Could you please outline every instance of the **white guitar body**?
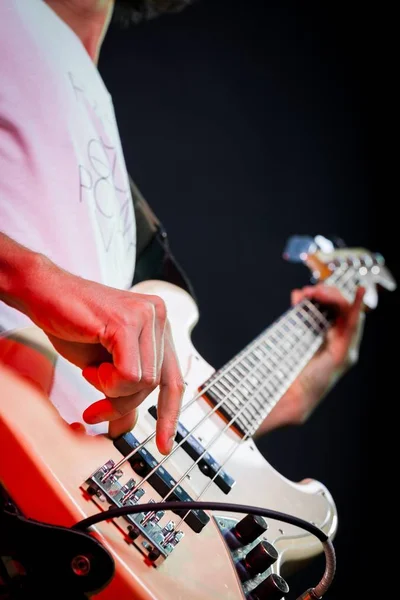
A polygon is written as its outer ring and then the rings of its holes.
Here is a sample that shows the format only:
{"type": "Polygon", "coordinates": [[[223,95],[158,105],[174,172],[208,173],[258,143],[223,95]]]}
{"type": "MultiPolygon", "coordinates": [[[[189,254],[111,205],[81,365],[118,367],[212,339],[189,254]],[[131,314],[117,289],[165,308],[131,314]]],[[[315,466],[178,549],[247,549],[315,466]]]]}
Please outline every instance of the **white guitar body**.
{"type": "MultiPolygon", "coordinates": [[[[57,355],[46,336],[36,327],[18,332],[26,344],[10,348],[7,341],[0,348],[0,364],[7,364],[0,371],[0,481],[26,517],[49,523],[70,526],[87,516],[98,513],[100,509],[82,493],[81,485],[90,475],[111,459],[117,463],[122,457],[105,434],[94,436],[71,428],[49,401],[50,390],[58,363],[57,355]],[[31,379],[37,378],[38,390],[13,371],[31,379]]],[[[101,600],[216,600],[239,600],[245,597],[227,546],[215,521],[219,515],[208,513],[211,519],[201,533],[196,533],[184,523],[180,528],[186,534],[167,559],[155,568],[144,557],[133,544],[129,544],[118,528],[112,522],[100,522],[92,530],[112,554],[116,565],[115,578],[95,596],[101,600]]],[[[251,439],[243,443],[224,468],[237,482],[227,496],[212,483],[202,499],[254,505],[292,514],[315,524],[332,538],[337,528],[337,514],[333,499],[323,484],[312,480],[292,483],[270,466],[251,439]]],[[[197,307],[189,295],[175,286],[161,281],[148,281],[135,286],[134,291],[159,295],[166,303],[177,352],[187,386],[184,404],[196,394],[200,387],[215,371],[198,353],[192,344],[190,334],[198,319],[197,307]]],[[[321,553],[322,545],[315,537],[296,527],[268,519],[269,528],[265,537],[278,549],[280,559],[270,568],[278,574],[288,565],[300,563],[321,553]]],[[[215,414],[197,429],[195,434],[205,446],[220,431],[221,435],[209,451],[221,464],[239,437],[232,428],[223,432],[227,422],[215,414]]],[[[155,422],[146,409],[157,402],[156,391],[141,406],[139,419],[133,433],[141,441],[154,431],[155,422]]],[[[210,410],[210,404],[201,398],[180,416],[187,430],[193,428],[210,410]]],[[[196,466],[181,485],[194,500],[210,481],[196,466]]],[[[166,468],[177,480],[194,462],[180,448],[166,463],[166,468]]],[[[161,499],[147,481],[143,486],[146,492],[142,501],[161,499]]],[[[122,468],[126,480],[135,475],[128,462],[122,468]]],[[[159,461],[161,457],[152,441],[148,448],[159,461]]],[[[173,513],[167,512],[165,519],[180,520],[173,513]]],[[[232,514],[238,520],[244,515],[232,514]]],[[[57,406],[57,398],[52,399],[57,406]]]]}

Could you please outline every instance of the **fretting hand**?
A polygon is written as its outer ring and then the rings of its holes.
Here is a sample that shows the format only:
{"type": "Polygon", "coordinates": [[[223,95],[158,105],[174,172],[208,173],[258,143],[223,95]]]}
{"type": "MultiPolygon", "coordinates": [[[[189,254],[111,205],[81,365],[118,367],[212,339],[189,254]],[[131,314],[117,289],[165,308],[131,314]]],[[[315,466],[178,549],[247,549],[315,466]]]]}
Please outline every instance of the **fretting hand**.
{"type": "Polygon", "coordinates": [[[358,360],[358,350],[362,334],[364,315],[361,307],[365,291],[362,287],[358,289],[353,303],[348,302],[337,288],[323,284],[319,284],[292,291],[292,304],[295,305],[305,298],[331,306],[336,310],[337,316],[335,322],[328,331],[325,342],[296,379],[259,428],[257,435],[285,425],[300,424],[304,422],[333,385],[358,360]]]}

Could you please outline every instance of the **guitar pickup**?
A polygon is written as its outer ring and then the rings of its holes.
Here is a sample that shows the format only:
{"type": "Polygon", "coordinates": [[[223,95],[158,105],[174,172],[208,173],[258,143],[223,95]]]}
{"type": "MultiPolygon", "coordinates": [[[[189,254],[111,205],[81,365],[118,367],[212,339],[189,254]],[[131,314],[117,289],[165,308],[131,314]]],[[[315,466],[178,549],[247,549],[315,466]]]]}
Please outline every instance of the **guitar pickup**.
{"type": "MultiPolygon", "coordinates": [[[[133,454],[128,460],[133,469],[139,476],[144,477],[148,475],[158,464],[155,458],[143,447],[133,454]]],[[[174,478],[165,470],[163,466],[159,466],[148,479],[149,484],[154,488],[159,495],[163,498],[169,493],[176,484],[174,478]]],[[[200,533],[204,527],[209,522],[210,518],[203,510],[192,510],[186,515],[187,511],[181,510],[172,511],[183,518],[193,531],[200,533]]],[[[132,433],[127,433],[114,440],[114,446],[120,451],[123,456],[126,456],[139,446],[139,441],[134,437],[132,433]]],[[[184,501],[182,502],[192,501],[192,499],[179,484],[169,496],[166,501],[184,501]]]]}
{"type": "MultiPolygon", "coordinates": [[[[234,479],[228,475],[205,449],[199,441],[194,436],[190,435],[180,447],[196,462],[202,454],[205,453],[198,463],[198,467],[202,473],[211,479],[214,479],[214,483],[226,494],[228,494],[236,483],[234,479]]],[[[177,431],[175,440],[178,444],[190,433],[181,422],[178,422],[177,431]]],[[[157,407],[152,405],[148,410],[151,415],[157,420],[157,407]]]]}

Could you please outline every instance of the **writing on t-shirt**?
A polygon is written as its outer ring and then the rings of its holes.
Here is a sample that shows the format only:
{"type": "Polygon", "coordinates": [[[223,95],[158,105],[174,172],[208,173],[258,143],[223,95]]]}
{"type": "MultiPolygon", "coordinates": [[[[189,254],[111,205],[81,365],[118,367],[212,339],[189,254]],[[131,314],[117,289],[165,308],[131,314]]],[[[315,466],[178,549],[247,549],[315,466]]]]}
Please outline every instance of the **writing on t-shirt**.
{"type": "Polygon", "coordinates": [[[79,176],[79,202],[93,202],[95,214],[105,251],[110,252],[114,246],[120,246],[121,241],[126,252],[132,251],[135,246],[135,232],[132,199],[126,171],[120,147],[112,138],[116,125],[111,106],[100,109],[97,103],[89,98],[84,86],[69,72],[70,80],[78,102],[84,104],[95,127],[97,135],[87,140],[83,164],[78,164],[79,176]]]}

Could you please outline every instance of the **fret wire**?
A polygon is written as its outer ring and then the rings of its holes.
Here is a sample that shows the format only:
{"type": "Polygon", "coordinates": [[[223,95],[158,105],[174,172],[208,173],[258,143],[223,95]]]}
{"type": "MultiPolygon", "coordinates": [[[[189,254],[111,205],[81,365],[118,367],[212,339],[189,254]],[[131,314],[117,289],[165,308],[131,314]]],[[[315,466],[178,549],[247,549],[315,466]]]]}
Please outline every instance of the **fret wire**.
{"type": "Polygon", "coordinates": [[[216,385],[222,388],[222,387],[226,389],[224,390],[220,390],[224,392],[225,390],[229,392],[232,390],[225,384],[223,376],[215,385],[216,385]]]}
{"type": "MultiPolygon", "coordinates": [[[[324,332],[324,328],[322,328],[320,324],[316,321],[312,314],[306,317],[308,323],[312,326],[310,328],[306,326],[306,330],[307,334],[311,334],[314,337],[319,335],[324,332]]],[[[292,317],[294,321],[303,325],[304,327],[304,321],[302,321],[297,313],[293,313],[292,317]]],[[[305,345],[305,337],[302,336],[304,343],[305,345]]]]}
{"type": "Polygon", "coordinates": [[[314,317],[316,320],[320,320],[321,322],[319,326],[325,329],[326,329],[331,326],[329,322],[319,309],[315,306],[313,302],[306,300],[305,303],[308,309],[313,313],[314,317]]]}
{"type": "MultiPolygon", "coordinates": [[[[291,378],[287,381],[285,387],[279,391],[279,393],[274,395],[268,405],[265,405],[262,413],[260,413],[258,420],[253,425],[250,435],[252,435],[267,416],[291,384],[296,377],[298,373],[293,373],[291,378]]],[[[310,355],[314,354],[317,348],[323,340],[315,340],[314,344],[310,349],[310,355]]],[[[309,357],[305,357],[304,363],[305,365],[309,357]]],[[[301,370],[303,367],[301,365],[301,370]]]]}
{"type": "Polygon", "coordinates": [[[353,296],[354,294],[354,292],[357,287],[357,283],[352,279],[348,279],[344,284],[344,286],[345,290],[347,286],[350,286],[349,293],[349,295],[353,296]]]}
{"type": "Polygon", "coordinates": [[[313,324],[316,323],[317,333],[324,331],[330,326],[330,323],[321,310],[318,309],[313,302],[309,300],[305,300],[302,308],[301,315],[306,319],[311,319],[311,325],[315,325],[313,324]]]}
{"type": "MultiPolygon", "coordinates": [[[[295,336],[295,331],[286,325],[286,331],[281,332],[281,328],[277,327],[267,333],[264,342],[264,346],[270,342],[273,344],[268,347],[269,355],[271,351],[281,355],[281,359],[283,353],[280,349],[280,346],[288,345],[291,347],[304,338],[295,336]],[[280,343],[275,339],[274,334],[282,334],[280,343]]],[[[280,323],[281,327],[285,325],[285,323],[280,323]]],[[[286,353],[285,358],[287,355],[287,350],[286,353]]],[[[294,360],[293,356],[291,360],[294,360]]]]}
{"type": "Polygon", "coordinates": [[[297,369],[292,372],[292,373],[286,381],[287,382],[281,382],[281,386],[277,389],[270,396],[270,401],[265,407],[258,420],[255,426],[255,430],[257,428],[269,413],[291,384],[307,363],[316,350],[322,343],[322,336],[315,339],[311,346],[309,347],[307,352],[303,354],[303,358],[298,365],[297,369]]]}
{"type": "Polygon", "coordinates": [[[301,321],[299,319],[294,311],[290,311],[288,315],[286,322],[287,327],[293,336],[299,341],[304,340],[304,335],[310,332],[310,329],[301,321]],[[299,331],[303,331],[300,336],[299,331]]]}
{"type": "MultiPolygon", "coordinates": [[[[248,401],[249,395],[253,394],[256,392],[257,388],[255,386],[252,390],[251,388],[250,390],[248,386],[246,386],[246,395],[241,392],[240,386],[234,393],[236,398],[239,404],[241,402],[240,406],[242,406],[248,401]],[[241,398],[238,397],[237,394],[240,394],[241,398]]],[[[247,385],[245,384],[247,383],[242,380],[238,383],[242,385],[247,385]]],[[[226,386],[229,392],[232,393],[230,389],[226,386]]],[[[215,386],[215,383],[211,388],[212,390],[215,386]]],[[[260,385],[260,382],[258,382],[258,385],[260,385]]]]}
{"type": "MultiPolygon", "coordinates": [[[[285,382],[266,366],[265,361],[260,359],[258,364],[252,365],[254,359],[253,352],[258,351],[282,372],[288,371],[290,381],[294,379],[303,367],[302,365],[307,363],[310,357],[315,352],[314,348],[322,342],[322,324],[325,328],[330,325],[311,302],[313,311],[321,322],[314,318],[314,322],[310,321],[313,328],[316,324],[318,328],[318,332],[307,327],[307,323],[304,323],[294,311],[291,315],[297,323],[297,329],[301,328],[304,333],[300,338],[297,336],[293,327],[289,327],[289,324],[294,325],[283,316],[271,327],[262,333],[226,366],[226,376],[229,372],[237,379],[239,384],[243,386],[245,382],[245,394],[240,393],[241,398],[236,398],[237,402],[249,403],[255,400],[258,395],[262,400],[262,406],[265,406],[265,401],[267,401],[269,412],[271,402],[268,402],[269,398],[276,404],[276,396],[281,397],[282,388],[285,382]],[[283,353],[279,346],[287,342],[288,333],[283,333],[277,328],[277,325],[283,325],[295,341],[291,341],[292,348],[283,359],[282,357],[283,353]],[[302,347],[301,354],[303,358],[298,364],[290,365],[287,361],[289,356],[294,361],[292,354],[293,350],[299,351],[299,346],[302,347]],[[307,340],[304,334],[313,336],[317,336],[315,340],[308,349],[304,353],[304,348],[307,340]],[[258,385],[258,390],[252,382],[248,382],[247,379],[251,372],[258,385]],[[236,362],[235,367],[237,371],[241,372],[242,379],[237,374],[231,371],[230,364],[236,362]],[[268,354],[265,354],[265,345],[268,341],[272,341],[272,347],[269,348],[268,354]],[[262,385],[255,374],[259,371],[264,380],[262,385]],[[278,342],[272,335],[274,333],[280,335],[282,341],[278,342]],[[243,358],[246,358],[246,363],[253,368],[249,371],[243,362],[243,358]],[[271,392],[271,386],[267,391],[265,388],[267,381],[274,388],[271,392]],[[281,356],[282,362],[278,363],[275,360],[277,354],[281,356]],[[268,369],[268,377],[259,368],[268,369]],[[267,398],[263,393],[268,392],[267,398]],[[273,383],[272,378],[278,380],[273,383]],[[243,380],[243,371],[246,381],[243,380]],[[249,391],[252,397],[248,396],[249,391]]],[[[303,317],[305,321],[309,322],[310,313],[303,311],[303,317]]],[[[343,268],[341,269],[347,275],[345,285],[352,282],[348,279],[349,275],[343,268]]],[[[342,276],[335,271],[338,280],[342,276]]],[[[260,402],[258,398],[258,407],[261,408],[260,402]]],[[[225,387],[229,390],[229,388],[225,383],[225,387]]],[[[256,409],[256,415],[260,414],[256,409]]]]}
{"type": "MultiPolygon", "coordinates": [[[[257,359],[255,363],[251,367],[256,366],[256,373],[258,370],[259,372],[261,367],[266,367],[266,365],[265,361],[258,359],[257,359]]],[[[276,372],[277,367],[279,370],[280,366],[280,362],[276,363],[274,361],[273,367],[274,365],[274,369],[268,369],[268,375],[269,375],[273,376],[276,372]]],[[[270,354],[264,354],[265,358],[271,362],[271,358],[270,354]]],[[[258,380],[257,385],[260,385],[261,381],[260,383],[258,380]]],[[[254,375],[255,379],[257,379],[256,375],[254,375]]]]}
{"type": "MultiPolygon", "coordinates": [[[[215,390],[215,388],[219,389],[221,393],[226,395],[227,393],[232,397],[238,402],[243,402],[244,398],[240,398],[237,396],[238,390],[233,390],[230,388],[224,387],[226,388],[222,390],[221,381],[214,383],[213,390],[215,390]]],[[[239,395],[243,396],[241,393],[239,395]]]]}
{"type": "MultiPolygon", "coordinates": [[[[267,406],[267,412],[258,413],[256,429],[265,417],[262,415],[268,414],[271,409],[282,395],[282,389],[286,388],[287,389],[292,382],[297,376],[299,372],[303,369],[303,365],[307,363],[309,359],[309,355],[312,356],[315,351],[313,347],[319,346],[322,342],[322,336],[319,336],[310,347],[308,352],[303,355],[303,359],[296,370],[295,370],[287,381],[285,386],[283,381],[279,382],[279,386],[275,388],[274,392],[270,396],[271,399],[267,406]]],[[[253,402],[256,396],[260,395],[260,391],[264,391],[267,383],[272,383],[267,377],[260,390],[257,391],[255,395],[246,399],[247,404],[253,402]]],[[[237,422],[241,422],[239,418],[237,422]]],[[[242,414],[246,413],[244,410],[242,414]]],[[[294,347],[292,351],[296,348],[294,347]]]]}
{"type": "MultiPolygon", "coordinates": [[[[252,403],[256,400],[258,401],[258,408],[264,408],[265,404],[265,401],[269,402],[269,398],[276,395],[279,391],[279,386],[274,385],[270,380],[269,385],[269,390],[264,390],[262,389],[268,381],[264,381],[262,385],[261,382],[258,387],[250,390],[250,395],[245,396],[243,404],[241,404],[240,408],[245,404],[249,405],[253,407],[257,417],[258,422],[261,414],[252,403]],[[266,397],[260,394],[260,391],[267,391],[269,395],[266,397]],[[263,400],[262,404],[259,402],[257,396],[261,396],[263,400]],[[271,382],[273,386],[273,389],[271,389],[271,382]]],[[[237,407],[233,406],[231,409],[231,413],[235,411],[237,407]]],[[[252,415],[253,420],[254,422],[254,413],[252,415]]],[[[249,422],[248,418],[245,419],[249,422]]],[[[245,414],[245,410],[242,414],[245,414]]],[[[252,424],[250,421],[250,425],[252,424]]],[[[274,374],[271,375],[274,376],[274,374]]]]}
{"type": "MultiPolygon", "coordinates": [[[[289,335],[285,334],[285,339],[281,342],[276,343],[274,338],[270,335],[269,338],[273,344],[273,351],[280,356],[280,360],[287,361],[288,359],[288,352],[284,345],[288,345],[291,349],[299,340],[292,335],[294,341],[291,341],[290,336],[290,332],[289,335]],[[280,346],[284,346],[283,347],[283,350],[280,349],[280,346]]],[[[296,365],[296,361],[297,362],[293,356],[290,360],[292,360],[296,365]]]]}
{"type": "Polygon", "coordinates": [[[313,340],[319,333],[304,327],[304,323],[298,319],[298,318],[294,313],[290,315],[290,321],[288,321],[288,330],[292,332],[293,337],[297,340],[296,343],[296,347],[298,348],[300,355],[300,359],[303,355],[305,351],[306,352],[310,344],[313,340]],[[295,330],[299,331],[300,327],[304,333],[300,337],[294,334],[295,330]],[[289,322],[292,325],[289,328],[289,322]]]}
{"type": "MultiPolygon", "coordinates": [[[[303,345],[303,339],[299,338],[295,337],[296,340],[294,344],[292,344],[292,348],[290,354],[288,354],[293,360],[293,352],[297,352],[297,354],[300,348],[301,350],[301,354],[300,356],[302,357],[299,362],[299,355],[297,355],[297,362],[296,367],[297,368],[293,369],[297,374],[300,365],[304,362],[304,356],[307,355],[307,351],[309,350],[309,346],[308,345],[306,351],[304,351],[303,345]]],[[[279,384],[282,384],[282,381],[280,379],[279,384]]],[[[315,340],[315,336],[313,336],[314,338],[315,340]]]]}
{"type": "MultiPolygon", "coordinates": [[[[262,346],[256,349],[260,351],[264,357],[274,363],[274,367],[279,369],[280,372],[283,372],[283,376],[287,375],[296,365],[299,359],[295,360],[294,357],[290,357],[292,364],[287,365],[288,354],[284,355],[275,339],[269,336],[273,344],[269,349],[268,355],[261,350],[262,346]],[[280,358],[284,360],[277,362],[274,359],[274,354],[280,354],[280,358]]],[[[269,381],[273,384],[273,391],[269,390],[270,395],[275,395],[280,389],[282,382],[282,378],[277,376],[276,372],[269,370],[270,380],[273,376],[277,382],[269,381]]],[[[265,369],[266,366],[264,361],[259,360],[258,368],[257,370],[265,369]]],[[[292,341],[292,347],[300,341],[296,336],[294,345],[292,341]]],[[[249,357],[253,354],[250,352],[245,359],[250,363],[249,357]]],[[[284,333],[281,338],[287,340],[287,334],[284,333]]],[[[277,333],[277,328],[274,328],[275,333],[277,333]]],[[[258,381],[259,386],[262,382],[258,381]]],[[[302,350],[301,357],[304,353],[302,350]]],[[[252,360],[254,361],[254,356],[252,360]]]]}
{"type": "MultiPolygon", "coordinates": [[[[303,361],[301,361],[304,365],[308,363],[309,358],[314,354],[317,348],[322,342],[322,330],[317,336],[314,343],[312,345],[310,351],[305,353],[303,361]]],[[[298,374],[293,372],[291,379],[295,379],[298,374]]],[[[322,323],[326,326],[324,327],[329,327],[329,323],[325,319],[326,323],[325,325],[323,320],[322,323]]],[[[288,388],[292,382],[291,380],[286,387],[288,388]]],[[[323,317],[320,312],[319,318],[323,317]]],[[[313,334],[316,335],[315,332],[312,331],[313,334]]],[[[258,426],[258,423],[255,428],[255,430],[258,426]]],[[[302,365],[299,373],[303,367],[302,365]]],[[[289,330],[291,328],[287,327],[289,330]]],[[[308,332],[310,330],[307,328],[308,332]]],[[[266,414],[265,416],[262,418],[265,418],[266,414]]]]}
{"type": "MultiPolygon", "coordinates": [[[[245,370],[241,365],[241,363],[239,363],[235,366],[235,370],[240,372],[242,376],[242,377],[246,377],[245,384],[245,389],[247,389],[247,391],[251,393],[253,390],[252,388],[254,387],[248,379],[248,377],[251,373],[251,370],[245,370]]],[[[241,385],[243,381],[243,379],[242,378],[241,381],[241,385]]]]}
{"type": "MultiPolygon", "coordinates": [[[[281,377],[280,374],[281,373],[286,369],[286,365],[285,365],[283,360],[279,359],[278,358],[278,362],[274,361],[274,365],[275,369],[271,370],[271,374],[276,376],[278,380],[279,381],[281,377]]],[[[266,356],[268,357],[270,361],[274,359],[270,356],[266,356]]],[[[276,351],[276,348],[274,348],[274,351],[276,351]]]]}
{"type": "Polygon", "coordinates": [[[316,328],[316,333],[320,333],[324,330],[330,325],[328,321],[319,309],[310,300],[304,299],[301,304],[300,309],[300,316],[297,312],[296,315],[297,317],[302,316],[309,324],[310,322],[311,327],[316,328]]]}
{"type": "MultiPolygon", "coordinates": [[[[311,346],[309,352],[305,352],[303,359],[299,365],[300,369],[297,373],[297,369],[293,371],[289,379],[286,383],[286,390],[290,386],[292,382],[297,376],[299,372],[303,369],[303,365],[307,364],[310,358],[315,352],[322,342],[322,330],[318,333],[312,331],[311,333],[315,336],[315,341],[311,346]]],[[[325,325],[323,319],[322,322],[325,326],[325,327],[329,327],[329,322],[320,314],[319,318],[321,319],[321,316],[325,320],[326,324],[325,325]]],[[[267,413],[263,416],[263,420],[271,409],[269,405],[267,413]]],[[[256,430],[259,424],[255,426],[254,432],[256,430]]],[[[307,331],[310,332],[310,331],[307,327],[307,331]]],[[[296,342],[295,348],[298,344],[296,342]]],[[[317,323],[320,328],[320,323],[319,325],[317,321],[317,323]]],[[[283,395],[281,394],[278,399],[283,395]]]]}
{"type": "MultiPolygon", "coordinates": [[[[293,345],[297,345],[300,342],[305,340],[310,331],[307,329],[302,336],[298,337],[296,334],[296,329],[289,325],[289,320],[281,325],[285,331],[285,339],[282,344],[283,348],[288,352],[287,347],[288,345],[290,349],[293,345]]],[[[295,360],[294,356],[291,360],[295,360]]]]}
{"type": "MultiPolygon", "coordinates": [[[[296,378],[298,373],[293,372],[285,387],[286,389],[270,402],[266,408],[266,409],[260,416],[260,420],[254,424],[252,429],[250,431],[249,435],[253,435],[259,426],[265,419],[282,396],[287,390],[296,378]]],[[[311,347],[309,352],[310,356],[304,357],[303,364],[299,372],[302,370],[307,363],[310,357],[313,356],[322,342],[323,339],[317,338],[314,343],[311,347]]]]}
{"type": "Polygon", "coordinates": [[[234,372],[234,366],[231,370],[224,375],[228,380],[233,380],[231,381],[229,382],[233,384],[233,385],[237,385],[238,382],[239,384],[241,380],[234,372]],[[236,379],[236,383],[234,380],[234,379],[236,379]]]}
{"type": "MultiPolygon", "coordinates": [[[[250,425],[252,425],[252,420],[250,420],[244,410],[244,412],[241,413],[240,417],[245,419],[248,423],[250,425]]],[[[220,400],[224,399],[225,395],[225,394],[220,395],[220,394],[217,389],[216,391],[214,388],[214,392],[215,394],[218,398],[220,400]]],[[[245,404],[245,403],[238,407],[232,407],[235,409],[239,408],[240,410],[245,404]]],[[[231,402],[231,398],[229,398],[229,402],[231,402]]]]}
{"type": "Polygon", "coordinates": [[[342,263],[328,279],[325,283],[329,285],[333,284],[333,285],[341,290],[341,288],[348,279],[352,277],[352,270],[347,263],[342,263]],[[341,281],[339,286],[339,279],[343,278],[345,281],[341,281]]]}

